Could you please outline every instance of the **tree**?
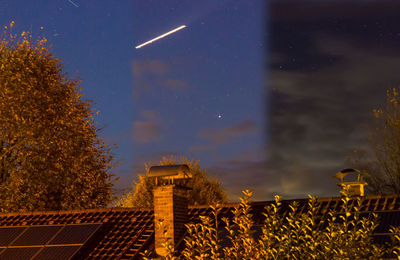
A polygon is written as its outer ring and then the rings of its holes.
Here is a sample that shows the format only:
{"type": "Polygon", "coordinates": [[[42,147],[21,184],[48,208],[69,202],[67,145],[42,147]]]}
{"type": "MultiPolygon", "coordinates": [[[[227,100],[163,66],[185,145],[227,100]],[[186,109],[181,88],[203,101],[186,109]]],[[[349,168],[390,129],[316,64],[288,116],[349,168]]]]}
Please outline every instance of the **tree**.
{"type": "MultiPolygon", "coordinates": [[[[193,188],[189,196],[189,205],[207,205],[215,203],[228,203],[226,192],[221,186],[221,183],[215,178],[213,179],[209,177],[203,168],[202,170],[198,161],[190,161],[186,158],[182,157],[179,164],[187,164],[191,170],[193,177],[190,184],[193,188]]],[[[153,206],[153,190],[155,186],[155,179],[144,174],[139,176],[139,183],[133,181],[132,190],[123,196],[117,203],[119,206],[126,207],[144,207],[149,208],[153,206]]],[[[178,164],[175,159],[163,157],[159,165],[171,165],[178,164]]],[[[145,167],[147,172],[150,170],[147,164],[145,167]]]]}
{"type": "Polygon", "coordinates": [[[354,150],[353,154],[351,155],[350,160],[356,168],[369,173],[371,175],[368,181],[368,188],[372,193],[379,194],[387,194],[400,193],[400,99],[398,89],[387,90],[387,100],[386,107],[373,110],[375,118],[375,126],[369,138],[369,146],[365,149],[354,150]]]}
{"type": "Polygon", "coordinates": [[[79,82],[64,73],[61,61],[54,57],[44,38],[33,41],[31,33],[22,32],[21,36],[12,33],[13,21],[8,31],[6,26],[4,32],[0,37],[0,211],[47,210],[74,209],[104,207],[112,200],[112,174],[108,172],[115,164],[110,150],[99,137],[93,118],[94,112],[90,107],[90,101],[82,99],[78,88],[79,82]]]}

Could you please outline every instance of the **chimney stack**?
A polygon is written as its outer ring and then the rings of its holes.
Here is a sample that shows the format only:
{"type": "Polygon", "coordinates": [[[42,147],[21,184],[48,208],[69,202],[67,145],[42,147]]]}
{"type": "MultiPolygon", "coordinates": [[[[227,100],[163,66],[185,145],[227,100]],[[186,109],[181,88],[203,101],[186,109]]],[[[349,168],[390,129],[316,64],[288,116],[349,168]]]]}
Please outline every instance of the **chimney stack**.
{"type": "Polygon", "coordinates": [[[342,182],[337,184],[341,187],[341,193],[343,193],[347,192],[348,196],[352,197],[353,196],[364,196],[364,186],[368,184],[365,182],[342,182]]]}
{"type": "Polygon", "coordinates": [[[190,170],[187,165],[169,165],[165,166],[154,166],[150,168],[149,176],[156,178],[156,186],[154,190],[154,211],[155,245],[156,253],[161,256],[165,256],[166,252],[164,247],[162,244],[168,241],[176,248],[177,244],[182,240],[185,233],[185,225],[188,221],[188,201],[187,194],[190,189],[188,186],[188,182],[192,177],[190,170]]]}
{"type": "Polygon", "coordinates": [[[354,196],[364,196],[364,189],[365,185],[368,185],[366,181],[363,180],[364,177],[369,177],[369,174],[365,172],[360,172],[360,170],[350,168],[348,169],[344,169],[335,174],[334,177],[340,180],[340,182],[336,184],[341,188],[341,193],[342,195],[346,194],[351,197],[354,196]],[[351,173],[356,173],[358,178],[354,181],[349,181],[345,182],[344,177],[351,173]]]}

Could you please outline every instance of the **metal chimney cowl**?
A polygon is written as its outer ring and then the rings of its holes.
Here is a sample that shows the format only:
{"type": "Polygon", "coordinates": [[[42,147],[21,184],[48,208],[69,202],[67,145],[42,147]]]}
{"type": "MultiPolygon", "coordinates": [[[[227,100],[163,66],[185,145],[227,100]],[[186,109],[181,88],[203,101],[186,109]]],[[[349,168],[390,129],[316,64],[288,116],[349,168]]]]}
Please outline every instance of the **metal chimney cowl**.
{"type": "Polygon", "coordinates": [[[366,172],[351,168],[347,168],[340,171],[336,173],[333,177],[340,180],[340,182],[336,184],[341,188],[340,194],[345,195],[352,197],[353,196],[364,196],[364,186],[369,184],[363,179],[371,176],[366,172]],[[344,178],[350,174],[356,174],[356,179],[352,181],[344,181],[344,178]]]}

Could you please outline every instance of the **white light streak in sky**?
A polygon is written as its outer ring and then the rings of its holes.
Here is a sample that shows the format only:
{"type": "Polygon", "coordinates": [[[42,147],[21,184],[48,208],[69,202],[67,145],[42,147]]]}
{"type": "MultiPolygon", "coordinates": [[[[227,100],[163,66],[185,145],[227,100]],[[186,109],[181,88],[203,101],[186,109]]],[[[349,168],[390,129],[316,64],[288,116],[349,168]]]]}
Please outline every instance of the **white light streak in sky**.
{"type": "Polygon", "coordinates": [[[185,28],[186,26],[187,25],[183,25],[181,26],[176,28],[170,31],[155,38],[146,42],[135,47],[137,49],[138,49],[147,45],[158,40],[167,36],[180,30],[185,28]]]}
{"type": "Polygon", "coordinates": [[[78,8],[79,6],[71,0],[67,0],[76,7],[78,8]]]}

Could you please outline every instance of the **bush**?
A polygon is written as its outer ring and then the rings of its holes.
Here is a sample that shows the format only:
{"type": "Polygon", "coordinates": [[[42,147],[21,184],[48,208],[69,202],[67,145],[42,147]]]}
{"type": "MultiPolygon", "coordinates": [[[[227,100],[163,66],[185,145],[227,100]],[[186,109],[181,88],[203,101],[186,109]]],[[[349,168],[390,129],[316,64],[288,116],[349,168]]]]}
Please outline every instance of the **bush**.
{"type": "MultiPolygon", "coordinates": [[[[342,209],[338,212],[330,211],[324,216],[318,215],[318,203],[315,197],[310,196],[306,208],[302,210],[297,202],[292,202],[287,211],[283,210],[280,197],[276,195],[274,203],[266,207],[265,220],[261,227],[261,234],[256,235],[254,222],[250,210],[252,191],[243,191],[244,195],[241,199],[240,206],[234,210],[232,219],[222,218],[228,241],[228,246],[222,247],[222,241],[220,232],[218,228],[218,216],[219,210],[217,206],[212,207],[213,213],[212,217],[200,216],[200,223],[187,225],[187,235],[185,239],[186,245],[181,255],[186,259],[377,259],[400,254],[400,228],[391,228],[393,242],[383,245],[373,244],[373,232],[378,225],[378,216],[374,213],[370,219],[360,216],[361,210],[362,198],[358,197],[354,206],[349,205],[352,199],[348,196],[342,196],[342,209]]],[[[169,250],[168,259],[175,259],[173,250],[169,250]]]]}

